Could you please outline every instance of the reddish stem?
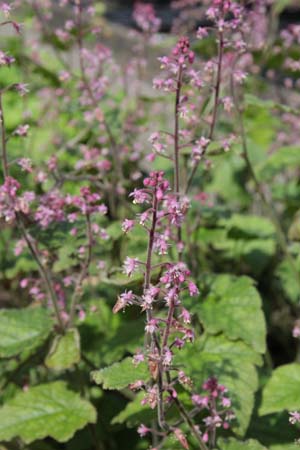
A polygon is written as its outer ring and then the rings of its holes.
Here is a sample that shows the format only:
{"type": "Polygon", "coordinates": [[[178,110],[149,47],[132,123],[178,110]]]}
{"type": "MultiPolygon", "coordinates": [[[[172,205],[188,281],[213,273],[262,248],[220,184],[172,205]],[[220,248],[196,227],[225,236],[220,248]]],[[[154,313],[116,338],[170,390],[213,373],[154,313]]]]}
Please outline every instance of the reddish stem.
{"type": "Polygon", "coordinates": [[[174,191],[179,200],[180,186],[180,178],[179,155],[179,113],[180,99],[182,83],[182,65],[179,66],[177,85],[176,89],[175,110],[175,117],[174,140],[174,161],[175,167],[174,191]]]}
{"type": "MultiPolygon", "coordinates": [[[[220,31],[219,34],[218,57],[217,72],[216,81],[214,89],[215,93],[214,98],[214,103],[213,108],[212,119],[208,136],[208,138],[210,141],[213,139],[216,125],[217,121],[217,115],[219,104],[220,96],[220,92],[222,77],[222,70],[224,51],[224,36],[222,31],[220,31]]],[[[191,186],[194,177],[197,171],[198,167],[200,163],[200,160],[195,162],[195,164],[188,180],[186,189],[186,193],[188,192],[191,186]]],[[[203,153],[205,154],[206,149],[203,153]]]]}

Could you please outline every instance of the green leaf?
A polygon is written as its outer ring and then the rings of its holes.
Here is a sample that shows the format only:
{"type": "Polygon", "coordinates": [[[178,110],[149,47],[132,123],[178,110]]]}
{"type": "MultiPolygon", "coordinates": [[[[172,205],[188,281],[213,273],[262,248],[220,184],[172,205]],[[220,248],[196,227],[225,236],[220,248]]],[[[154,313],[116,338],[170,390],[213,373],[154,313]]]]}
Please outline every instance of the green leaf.
{"type": "Polygon", "coordinates": [[[299,432],[295,426],[289,424],[289,417],[287,411],[281,412],[259,417],[255,412],[252,417],[250,425],[247,431],[247,438],[257,439],[269,449],[273,449],[273,445],[278,450],[282,448],[282,450],[288,449],[290,445],[294,445],[295,439],[299,437],[299,432]]]}
{"type": "Polygon", "coordinates": [[[46,358],[45,363],[48,368],[56,370],[63,370],[71,368],[72,366],[80,361],[80,336],[77,329],[69,329],[64,336],[56,336],[53,341],[50,351],[46,358]]]}
{"type": "Polygon", "coordinates": [[[266,337],[266,327],[260,296],[254,285],[254,281],[247,277],[234,277],[227,275],[220,275],[215,278],[210,287],[209,295],[202,301],[192,309],[196,310],[199,314],[200,319],[203,323],[206,331],[210,334],[217,334],[222,332],[230,339],[234,340],[241,339],[251,346],[256,351],[264,354],[266,345],[265,341],[266,337]]]}
{"type": "Polygon", "coordinates": [[[271,445],[269,448],[269,450],[296,450],[297,448],[297,444],[296,446],[295,442],[290,443],[275,445],[271,445]]]}
{"type": "Polygon", "coordinates": [[[293,1],[291,0],[275,0],[274,8],[274,12],[277,14],[279,14],[287,7],[293,4],[293,1]]]}
{"type": "Polygon", "coordinates": [[[233,214],[231,217],[219,221],[218,225],[222,226],[226,231],[226,235],[224,239],[215,240],[212,245],[218,250],[222,251],[225,257],[239,261],[241,266],[246,265],[247,271],[251,270],[254,275],[258,275],[264,270],[270,259],[275,253],[276,249],[275,230],[274,226],[269,219],[260,216],[250,215],[233,214]]]}
{"type": "Polygon", "coordinates": [[[290,261],[285,258],[278,266],[276,270],[275,275],[279,278],[282,288],[284,292],[287,297],[292,303],[297,304],[300,298],[300,285],[299,287],[300,271],[299,262],[295,259],[294,261],[295,267],[299,274],[298,279],[293,268],[290,261]]]}
{"type": "Polygon", "coordinates": [[[145,363],[141,363],[137,366],[134,365],[131,356],[121,361],[103,369],[97,371],[93,371],[91,375],[93,380],[98,384],[102,384],[104,389],[122,389],[126,387],[130,384],[136,381],[141,380],[146,381],[149,377],[149,372],[147,367],[145,363]]]}
{"type": "Polygon", "coordinates": [[[286,410],[290,411],[295,409],[299,409],[300,401],[300,364],[294,363],[290,364],[284,365],[275,369],[263,392],[263,397],[262,404],[259,411],[260,415],[264,415],[275,412],[286,410]]]}
{"type": "Polygon", "coordinates": [[[6,404],[0,410],[0,441],[8,441],[15,437],[19,437],[26,443],[30,443],[38,439],[43,439],[49,436],[60,442],[65,442],[71,438],[77,430],[81,429],[88,423],[95,423],[96,419],[96,412],[93,406],[87,401],[80,398],[79,395],[69,390],[64,382],[59,381],[32,387],[26,392],[22,392],[6,404]]]}
{"type": "Polygon", "coordinates": [[[220,383],[224,384],[228,389],[228,394],[232,401],[234,411],[238,422],[234,428],[239,435],[243,435],[247,429],[250,419],[254,404],[254,394],[258,387],[258,378],[255,365],[261,364],[261,356],[250,347],[241,341],[230,341],[224,335],[212,336],[208,337],[204,335],[191,346],[186,346],[175,358],[176,363],[191,377],[195,384],[195,388],[201,391],[203,382],[210,376],[216,376],[220,383]]]}
{"type": "Polygon", "coordinates": [[[261,238],[267,238],[274,237],[275,233],[275,228],[271,221],[264,217],[254,215],[244,214],[234,214],[229,218],[220,220],[219,224],[225,228],[228,233],[228,237],[233,238],[242,238],[246,239],[261,238]]]}
{"type": "Polygon", "coordinates": [[[141,423],[146,423],[150,421],[153,417],[155,413],[154,411],[150,409],[149,405],[145,404],[144,406],[141,402],[144,397],[144,393],[139,393],[133,401],[129,402],[125,408],[116,416],[112,419],[111,424],[121,424],[125,423],[129,427],[133,427],[141,423]]]}
{"type": "Polygon", "coordinates": [[[241,450],[241,448],[249,450],[268,450],[265,446],[261,445],[258,441],[254,440],[253,439],[242,442],[235,439],[233,438],[229,438],[231,439],[219,439],[218,441],[218,445],[220,449],[221,450],[241,450]]]}
{"type": "MultiPolygon", "coordinates": [[[[276,102],[273,100],[260,98],[252,94],[246,93],[245,96],[245,102],[247,106],[251,106],[255,108],[259,108],[269,110],[277,109],[284,112],[289,112],[297,114],[298,110],[295,109],[288,105],[276,102]]],[[[284,7],[291,3],[294,0],[275,0],[276,4],[275,11],[279,14],[279,8],[284,9],[284,7]]]]}
{"type": "Polygon", "coordinates": [[[122,288],[128,288],[137,285],[141,285],[143,281],[143,275],[138,273],[130,277],[122,273],[118,273],[112,277],[108,278],[103,277],[102,279],[101,277],[101,282],[110,286],[114,286],[122,288]]]}
{"type": "Polygon", "coordinates": [[[238,263],[238,270],[242,270],[253,273],[254,276],[259,276],[269,263],[276,250],[276,244],[274,239],[231,239],[227,238],[223,241],[215,242],[214,245],[215,249],[221,251],[226,259],[234,260],[233,264],[238,263]]]}
{"type": "Polygon", "coordinates": [[[289,228],[288,233],[288,238],[292,241],[299,241],[300,239],[300,211],[297,211],[289,228]]]}
{"type": "Polygon", "coordinates": [[[43,308],[37,307],[35,308],[13,309],[2,309],[0,312],[0,357],[5,357],[5,358],[17,355],[24,351],[30,351],[43,343],[50,334],[53,323],[48,311],[43,308]]]}
{"type": "MultiPolygon", "coordinates": [[[[80,331],[82,352],[94,363],[96,367],[102,367],[110,365],[117,361],[119,361],[130,353],[134,353],[137,347],[143,346],[144,326],[144,318],[139,315],[135,318],[130,316],[129,310],[124,314],[113,314],[112,309],[112,304],[108,305],[103,298],[85,303],[87,312],[85,320],[77,324],[80,331]],[[92,312],[89,308],[93,306],[97,310],[92,312]]],[[[113,292],[113,300],[117,297],[113,292]]]]}
{"type": "Polygon", "coordinates": [[[293,168],[299,166],[300,162],[300,146],[287,146],[285,147],[281,147],[259,166],[257,167],[258,173],[260,179],[264,179],[269,178],[273,176],[277,173],[282,171],[290,167],[293,168]]]}
{"type": "Polygon", "coordinates": [[[255,276],[259,276],[271,261],[276,252],[276,248],[275,229],[271,221],[266,218],[260,216],[245,214],[246,215],[234,214],[228,218],[221,218],[214,222],[218,228],[200,228],[196,233],[196,238],[200,245],[206,244],[210,246],[207,250],[208,255],[211,255],[211,246],[217,252],[215,256],[217,257],[220,264],[220,258],[226,262],[230,261],[238,272],[249,272],[255,276]]]}
{"type": "Polygon", "coordinates": [[[236,158],[230,151],[214,161],[214,170],[212,174],[212,179],[207,188],[208,191],[215,192],[231,204],[248,204],[249,200],[250,200],[248,195],[244,188],[242,180],[242,173],[244,169],[244,161],[240,158],[236,158]]]}

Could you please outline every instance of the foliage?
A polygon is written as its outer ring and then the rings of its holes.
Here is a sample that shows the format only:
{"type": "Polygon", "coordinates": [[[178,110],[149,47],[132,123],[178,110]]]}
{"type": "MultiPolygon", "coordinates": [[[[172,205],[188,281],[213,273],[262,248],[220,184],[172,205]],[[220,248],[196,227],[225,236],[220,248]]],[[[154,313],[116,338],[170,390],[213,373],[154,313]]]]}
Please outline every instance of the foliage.
{"type": "Polygon", "coordinates": [[[162,19],[151,3],[136,1],[132,11],[133,28],[127,31],[108,22],[110,2],[75,1],[42,2],[18,1],[0,3],[0,25],[4,37],[0,54],[0,287],[0,450],[142,450],[146,449],[255,450],[292,450],[299,436],[300,410],[299,318],[300,276],[299,98],[295,95],[300,83],[300,28],[291,24],[285,28],[280,16],[292,2],[263,0],[249,3],[237,0],[171,1],[175,16],[169,33],[162,33],[162,19]]]}

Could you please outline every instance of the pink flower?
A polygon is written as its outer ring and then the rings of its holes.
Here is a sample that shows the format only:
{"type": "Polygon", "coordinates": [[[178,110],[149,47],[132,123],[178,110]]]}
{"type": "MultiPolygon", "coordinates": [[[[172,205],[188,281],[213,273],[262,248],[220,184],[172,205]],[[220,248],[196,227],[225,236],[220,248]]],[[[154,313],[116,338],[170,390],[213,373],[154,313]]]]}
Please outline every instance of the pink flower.
{"type": "Polygon", "coordinates": [[[131,305],[135,297],[132,291],[128,291],[121,294],[120,295],[118,298],[116,303],[113,308],[113,313],[115,314],[122,309],[124,309],[126,306],[131,305]]]}
{"type": "Polygon", "coordinates": [[[85,311],[82,309],[80,309],[78,315],[79,320],[82,321],[85,319],[86,315],[85,311]]]}
{"type": "Polygon", "coordinates": [[[177,337],[176,336],[174,343],[175,347],[179,349],[182,349],[185,343],[185,341],[177,337]]]}
{"type": "Polygon", "coordinates": [[[227,112],[231,112],[231,109],[232,111],[234,105],[233,102],[232,98],[228,96],[227,97],[223,97],[221,100],[223,104],[224,108],[225,111],[227,112]]]}
{"type": "Polygon", "coordinates": [[[164,350],[162,362],[164,366],[168,366],[172,363],[173,355],[173,354],[169,348],[167,348],[164,350]]]}
{"type": "Polygon", "coordinates": [[[6,177],[4,183],[0,188],[0,218],[3,217],[5,221],[10,223],[14,220],[16,215],[16,211],[23,211],[25,214],[28,208],[28,203],[26,203],[26,199],[22,199],[17,197],[17,190],[21,187],[18,181],[11,177],[6,177]]]}
{"type": "Polygon", "coordinates": [[[59,80],[62,82],[66,82],[70,80],[71,78],[71,76],[69,72],[65,71],[61,71],[59,74],[59,80]]]}
{"type": "Polygon", "coordinates": [[[21,97],[22,97],[28,93],[29,92],[28,85],[29,84],[20,83],[18,83],[14,85],[15,88],[21,97]]]}
{"type": "Polygon", "coordinates": [[[206,443],[208,442],[209,438],[209,434],[206,432],[205,432],[202,437],[203,442],[206,443]]]}
{"type": "Polygon", "coordinates": [[[21,170],[27,172],[31,173],[32,171],[32,161],[28,158],[20,158],[22,159],[18,160],[18,165],[23,169],[21,170]]]}
{"type": "Polygon", "coordinates": [[[40,204],[35,214],[35,220],[39,223],[42,228],[47,228],[51,223],[56,222],[61,222],[65,219],[65,215],[64,208],[66,203],[64,198],[58,191],[53,191],[48,193],[41,197],[40,204]]]}
{"type": "Polygon", "coordinates": [[[29,279],[25,278],[21,280],[20,283],[20,287],[23,289],[27,287],[29,283],[29,279]]]}
{"type": "Polygon", "coordinates": [[[214,18],[215,20],[218,15],[218,9],[213,7],[210,7],[206,12],[207,17],[212,20],[213,20],[214,18]]]}
{"type": "Polygon", "coordinates": [[[151,430],[143,424],[142,424],[138,427],[137,431],[141,438],[142,437],[143,437],[147,435],[151,430]]]}
{"type": "Polygon", "coordinates": [[[145,331],[150,334],[153,334],[156,330],[157,332],[158,326],[158,320],[156,319],[152,319],[146,324],[145,329],[145,331]]]}
{"type": "Polygon", "coordinates": [[[192,396],[192,400],[193,404],[199,407],[203,408],[207,408],[209,404],[209,397],[207,396],[202,396],[197,394],[193,394],[192,396]]]}
{"type": "Polygon", "coordinates": [[[221,401],[223,407],[227,407],[226,408],[231,406],[231,400],[229,398],[225,397],[223,397],[221,401]]]}
{"type": "Polygon", "coordinates": [[[297,320],[294,325],[293,329],[292,334],[294,338],[299,338],[300,336],[300,321],[298,320],[297,320]]]}
{"type": "Polygon", "coordinates": [[[161,20],[156,16],[155,11],[151,3],[144,3],[137,1],[134,7],[133,17],[136,23],[140,29],[144,32],[150,33],[152,34],[156,33],[159,29],[161,24],[161,20]]]}
{"type": "Polygon", "coordinates": [[[191,317],[189,312],[184,308],[182,308],[182,311],[179,317],[181,317],[182,318],[184,323],[186,324],[190,324],[191,322],[191,317]]]}
{"type": "Polygon", "coordinates": [[[193,330],[189,329],[185,329],[184,332],[184,334],[183,339],[187,341],[192,342],[194,341],[194,334],[193,330]]]}
{"type": "Polygon", "coordinates": [[[244,72],[240,70],[236,70],[233,74],[234,81],[238,83],[238,84],[242,84],[245,80],[247,78],[247,74],[244,72]]]}
{"type": "Polygon", "coordinates": [[[73,280],[71,276],[68,276],[63,278],[63,283],[65,287],[68,287],[72,285],[73,284],[73,280]]]}
{"type": "Polygon", "coordinates": [[[18,256],[23,253],[23,252],[27,245],[26,241],[23,239],[17,241],[14,249],[14,253],[17,257],[18,256]]]}
{"type": "Polygon", "coordinates": [[[195,283],[191,281],[189,281],[188,284],[189,293],[191,297],[194,296],[195,296],[199,295],[199,291],[195,283]]]}
{"type": "Polygon", "coordinates": [[[189,450],[189,445],[187,440],[184,434],[180,428],[176,428],[174,431],[174,434],[176,438],[184,449],[189,450]]]}
{"type": "Polygon", "coordinates": [[[151,286],[149,287],[151,288],[146,289],[142,297],[143,301],[141,305],[143,311],[152,308],[152,304],[154,301],[159,292],[159,288],[158,288],[151,286]]]}
{"type": "Polygon", "coordinates": [[[22,137],[26,137],[28,135],[28,131],[30,127],[28,124],[23,124],[25,125],[19,125],[17,129],[14,132],[14,134],[22,137]]]}
{"type": "Polygon", "coordinates": [[[209,416],[203,419],[203,421],[207,427],[213,428],[218,427],[220,427],[222,424],[222,420],[220,416],[216,414],[217,415],[211,416],[209,416]]]}
{"type": "Polygon", "coordinates": [[[300,423],[300,413],[298,411],[294,411],[289,413],[290,417],[289,418],[289,422],[294,425],[294,424],[299,423],[300,423]]]}
{"type": "Polygon", "coordinates": [[[198,39],[202,39],[208,36],[208,32],[206,28],[202,27],[198,27],[196,35],[198,39]]]}
{"type": "Polygon", "coordinates": [[[60,41],[65,42],[69,40],[70,36],[70,35],[67,31],[60,29],[56,29],[55,32],[55,34],[60,41]]]}
{"type": "Polygon", "coordinates": [[[56,170],[57,166],[57,157],[56,155],[52,155],[48,161],[47,165],[49,170],[49,171],[53,171],[56,170]]]}
{"type": "Polygon", "coordinates": [[[9,3],[4,2],[0,5],[0,9],[3,13],[6,18],[8,18],[10,15],[10,13],[12,9],[11,5],[7,4],[9,3]]]}
{"type": "Polygon", "coordinates": [[[148,389],[144,399],[141,401],[142,405],[149,404],[150,408],[153,409],[156,407],[157,403],[157,397],[158,393],[157,391],[157,387],[156,385],[148,389]]]}
{"type": "Polygon", "coordinates": [[[126,257],[126,258],[123,265],[123,273],[124,273],[129,277],[136,271],[139,266],[140,262],[138,259],[139,258],[134,258],[126,257]]]}
{"type": "Polygon", "coordinates": [[[133,357],[133,364],[136,366],[142,362],[144,362],[144,354],[140,352],[137,352],[133,357]]]}
{"type": "Polygon", "coordinates": [[[192,381],[183,371],[179,371],[178,374],[178,380],[181,384],[186,385],[190,387],[193,385],[192,381]]]}
{"type": "Polygon", "coordinates": [[[154,245],[154,249],[159,252],[158,253],[159,255],[163,255],[167,254],[169,246],[168,241],[168,236],[159,234],[155,236],[154,245]]]}
{"type": "Polygon", "coordinates": [[[0,65],[3,66],[1,65],[6,66],[4,65],[10,66],[15,60],[14,58],[8,55],[2,51],[0,51],[0,65]]]}
{"type": "Polygon", "coordinates": [[[41,171],[39,171],[36,176],[36,181],[40,183],[42,183],[46,181],[47,179],[47,174],[45,172],[41,171]]]}
{"type": "Polygon", "coordinates": [[[125,219],[122,224],[122,228],[121,226],[123,232],[126,233],[130,232],[133,229],[134,225],[134,220],[125,219]]]}
{"type": "Polygon", "coordinates": [[[142,189],[137,189],[135,188],[133,192],[128,196],[133,197],[133,203],[136,204],[141,204],[145,203],[149,201],[149,195],[142,189]]]}

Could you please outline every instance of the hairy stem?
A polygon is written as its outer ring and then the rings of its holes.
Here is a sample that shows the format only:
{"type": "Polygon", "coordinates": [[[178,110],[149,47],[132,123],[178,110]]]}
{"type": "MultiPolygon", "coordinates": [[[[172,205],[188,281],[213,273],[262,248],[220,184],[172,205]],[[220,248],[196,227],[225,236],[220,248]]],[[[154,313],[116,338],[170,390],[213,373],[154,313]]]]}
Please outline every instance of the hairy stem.
{"type": "Polygon", "coordinates": [[[180,177],[179,154],[179,113],[180,99],[182,83],[182,65],[179,66],[177,85],[176,90],[175,109],[174,113],[175,115],[174,138],[174,191],[178,200],[180,192],[180,177]]]}
{"type": "MultiPolygon", "coordinates": [[[[157,216],[158,202],[155,188],[153,193],[152,216],[152,220],[151,227],[149,231],[149,238],[148,243],[146,263],[144,283],[144,293],[150,288],[151,280],[152,263],[152,259],[154,240],[157,221],[157,216]]],[[[163,398],[163,380],[161,363],[159,361],[158,366],[158,421],[159,425],[162,429],[166,428],[164,413],[163,398]]],[[[160,347],[157,336],[151,333],[150,338],[150,344],[152,352],[155,348],[160,354],[160,347]]],[[[146,314],[148,324],[152,317],[152,313],[151,309],[147,309],[146,314]]]]}
{"type": "MultiPolygon", "coordinates": [[[[179,141],[179,113],[180,99],[182,84],[182,76],[183,68],[181,64],[179,67],[177,82],[175,104],[175,108],[174,112],[175,116],[174,135],[174,192],[177,198],[178,202],[180,198],[180,173],[179,152],[180,148],[179,141]]],[[[177,234],[177,241],[179,245],[182,238],[182,232],[181,227],[178,227],[177,234]]],[[[181,260],[181,251],[179,251],[179,256],[181,260]]]]}
{"type": "MultiPolygon", "coordinates": [[[[224,36],[222,31],[219,32],[218,47],[218,56],[217,71],[216,80],[214,88],[214,102],[213,107],[212,118],[209,131],[208,138],[210,141],[213,139],[216,125],[217,121],[217,116],[219,104],[220,96],[220,91],[222,79],[223,58],[224,54],[224,36]]],[[[200,163],[200,160],[196,161],[191,173],[188,179],[186,189],[186,193],[190,190],[194,177],[197,171],[198,167],[200,163]]]]}

